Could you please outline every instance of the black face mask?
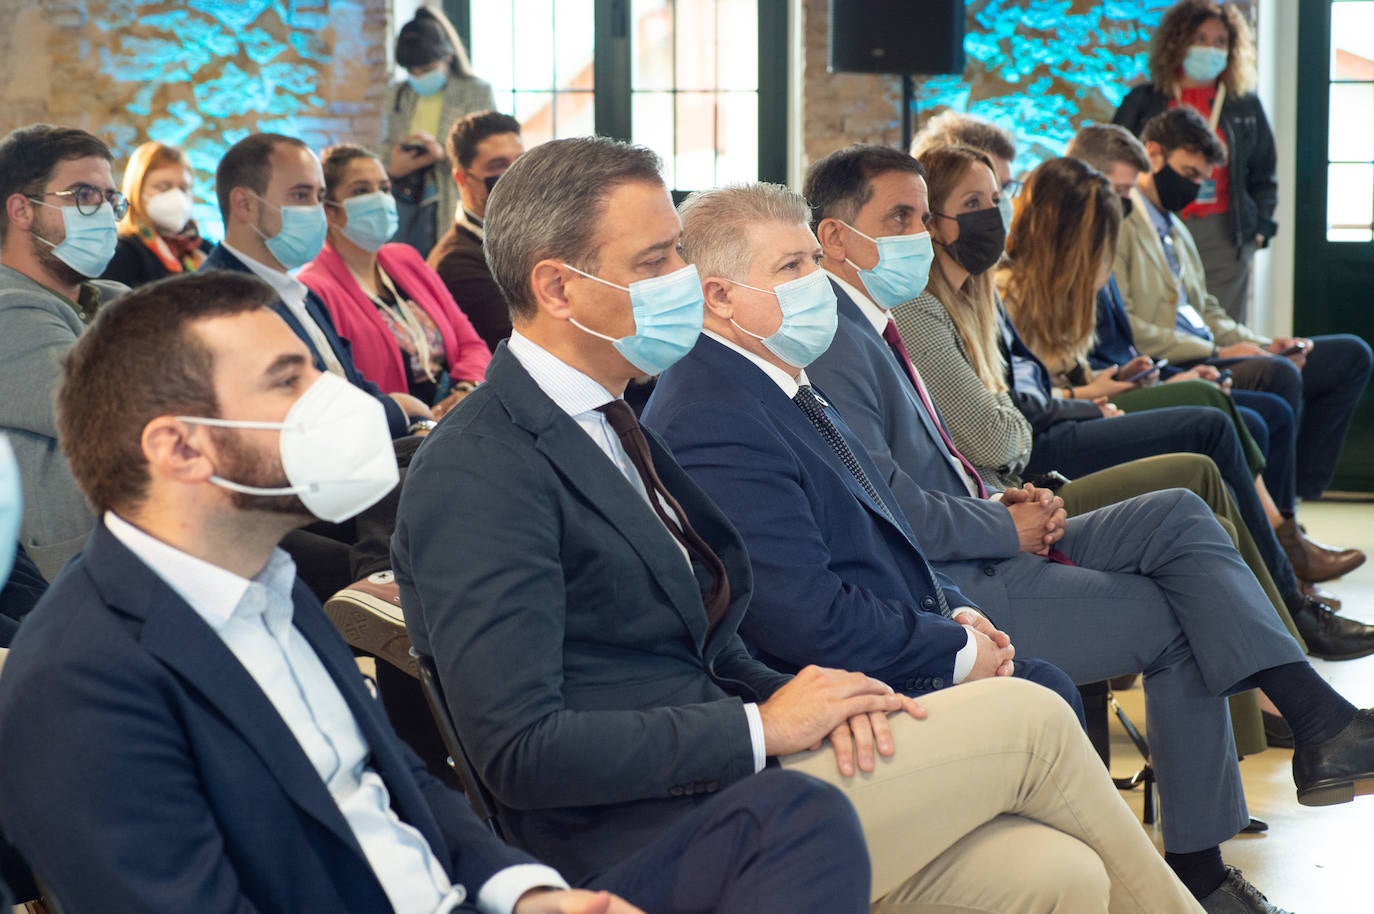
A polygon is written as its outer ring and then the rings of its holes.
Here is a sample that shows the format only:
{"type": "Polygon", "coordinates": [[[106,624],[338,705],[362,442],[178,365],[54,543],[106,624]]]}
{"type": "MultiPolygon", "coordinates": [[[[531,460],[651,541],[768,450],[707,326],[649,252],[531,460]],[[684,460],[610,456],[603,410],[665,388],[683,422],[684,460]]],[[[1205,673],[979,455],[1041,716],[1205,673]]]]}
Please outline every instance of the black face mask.
{"type": "Polygon", "coordinates": [[[1129,196],[1122,196],[1124,197],[1119,197],[1122,213],[1123,220],[1129,217],[1133,210],[1133,199],[1129,196]]]}
{"type": "Polygon", "coordinates": [[[1166,162],[1163,168],[1153,175],[1154,185],[1162,207],[1168,212],[1177,213],[1193,202],[1199,194],[1200,186],[1171,168],[1166,162]]]}
{"type": "Polygon", "coordinates": [[[945,218],[954,218],[960,228],[958,240],[945,245],[946,251],[953,260],[975,277],[995,266],[1004,251],[1007,234],[1001,211],[995,207],[959,214],[956,218],[942,214],[935,214],[945,218]]]}
{"type": "Polygon", "coordinates": [[[483,182],[489,195],[496,185],[502,174],[500,174],[484,177],[483,182]]]}

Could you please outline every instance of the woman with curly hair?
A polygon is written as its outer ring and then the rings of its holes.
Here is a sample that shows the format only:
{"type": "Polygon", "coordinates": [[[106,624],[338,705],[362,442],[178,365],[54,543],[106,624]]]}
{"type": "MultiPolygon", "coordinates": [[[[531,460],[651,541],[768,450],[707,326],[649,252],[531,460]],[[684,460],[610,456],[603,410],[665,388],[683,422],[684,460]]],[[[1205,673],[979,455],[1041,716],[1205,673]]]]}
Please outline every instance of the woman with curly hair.
{"type": "Polygon", "coordinates": [[[1180,0],[1165,13],[1151,41],[1148,62],[1150,81],[1129,91],[1113,120],[1138,136],[1148,120],[1171,106],[1188,105],[1207,119],[1228,150],[1228,158],[1200,188],[1197,199],[1181,212],[1197,245],[1205,267],[1207,288],[1234,320],[1243,321],[1248,300],[1254,250],[1266,247],[1278,228],[1273,216],[1277,201],[1276,154],[1273,133],[1254,88],[1256,81],[1256,51],[1251,27],[1236,4],[1204,0],[1180,0]]]}

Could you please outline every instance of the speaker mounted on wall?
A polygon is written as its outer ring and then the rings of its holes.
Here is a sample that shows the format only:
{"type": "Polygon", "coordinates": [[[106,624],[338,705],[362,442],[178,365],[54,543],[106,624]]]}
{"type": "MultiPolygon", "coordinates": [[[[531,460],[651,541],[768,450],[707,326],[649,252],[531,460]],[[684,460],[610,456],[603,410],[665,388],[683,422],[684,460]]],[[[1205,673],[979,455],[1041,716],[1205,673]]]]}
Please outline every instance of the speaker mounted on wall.
{"type": "Polygon", "coordinates": [[[965,67],[963,44],[965,29],[964,0],[829,0],[830,25],[829,70],[833,72],[896,74],[963,74],[965,67]]]}

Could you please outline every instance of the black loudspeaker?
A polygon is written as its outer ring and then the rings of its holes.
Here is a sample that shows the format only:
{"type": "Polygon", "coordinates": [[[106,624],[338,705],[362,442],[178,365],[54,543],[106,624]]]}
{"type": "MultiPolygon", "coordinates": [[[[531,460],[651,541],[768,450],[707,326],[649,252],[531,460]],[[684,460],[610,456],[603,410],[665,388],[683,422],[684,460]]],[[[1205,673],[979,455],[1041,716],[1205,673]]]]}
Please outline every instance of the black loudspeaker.
{"type": "Polygon", "coordinates": [[[963,0],[829,0],[830,24],[829,71],[894,74],[963,74],[965,66],[964,50],[965,16],[963,0]]]}

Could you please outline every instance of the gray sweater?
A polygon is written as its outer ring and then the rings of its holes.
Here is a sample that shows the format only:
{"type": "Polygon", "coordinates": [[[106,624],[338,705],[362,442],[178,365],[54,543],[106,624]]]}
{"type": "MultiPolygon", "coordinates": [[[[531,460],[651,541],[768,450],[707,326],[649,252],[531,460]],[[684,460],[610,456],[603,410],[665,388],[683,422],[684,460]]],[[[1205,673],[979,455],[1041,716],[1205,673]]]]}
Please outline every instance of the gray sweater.
{"type": "MultiPolygon", "coordinates": [[[[53,407],[63,359],[84,327],[68,299],[11,268],[0,265],[0,433],[9,436],[22,477],[24,509],[19,539],[44,576],[51,580],[82,545],[94,522],[93,514],[73,480],[58,444],[53,407]]],[[[114,282],[94,281],[103,304],[126,292],[126,287],[114,282]]]]}

